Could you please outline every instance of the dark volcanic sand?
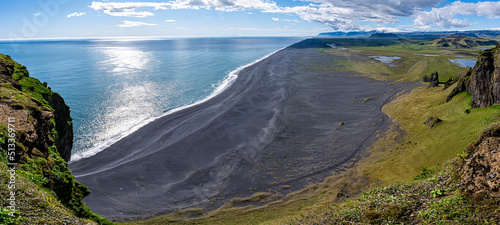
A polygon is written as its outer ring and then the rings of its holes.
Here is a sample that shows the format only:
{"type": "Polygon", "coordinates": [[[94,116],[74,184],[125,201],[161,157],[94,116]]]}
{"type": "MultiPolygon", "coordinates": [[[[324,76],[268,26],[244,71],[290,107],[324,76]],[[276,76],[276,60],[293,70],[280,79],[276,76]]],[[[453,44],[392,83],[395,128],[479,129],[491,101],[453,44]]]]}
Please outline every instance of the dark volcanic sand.
{"type": "Polygon", "coordinates": [[[285,49],[241,71],[236,82],[221,94],[199,105],[162,117],[147,125],[94,156],[70,163],[70,167],[77,180],[88,186],[93,193],[84,200],[93,211],[113,220],[128,220],[152,216],[190,207],[210,207],[206,200],[223,197],[216,205],[235,197],[247,197],[256,192],[287,192],[301,188],[310,182],[318,182],[355,157],[375,140],[376,131],[386,129],[389,119],[379,110],[389,99],[409,85],[391,85],[387,83],[358,77],[344,72],[335,73],[318,70],[318,65],[326,65],[339,58],[322,53],[316,49],[322,43],[307,41],[285,49]],[[283,185],[290,185],[291,189],[282,189],[283,185]],[[372,98],[372,101],[363,102],[364,98],[372,98]]]}

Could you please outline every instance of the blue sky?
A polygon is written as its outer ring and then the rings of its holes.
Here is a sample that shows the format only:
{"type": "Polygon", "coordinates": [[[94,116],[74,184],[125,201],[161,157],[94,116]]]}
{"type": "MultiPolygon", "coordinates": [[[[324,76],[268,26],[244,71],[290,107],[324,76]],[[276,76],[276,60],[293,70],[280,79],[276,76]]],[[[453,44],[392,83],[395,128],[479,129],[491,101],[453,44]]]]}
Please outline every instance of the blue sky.
{"type": "Polygon", "coordinates": [[[165,36],[278,36],[309,36],[331,31],[377,30],[386,32],[424,30],[467,30],[500,28],[500,1],[410,0],[234,0],[117,0],[113,1],[99,0],[7,0],[2,2],[0,13],[0,39],[18,39],[84,37],[165,36]]]}

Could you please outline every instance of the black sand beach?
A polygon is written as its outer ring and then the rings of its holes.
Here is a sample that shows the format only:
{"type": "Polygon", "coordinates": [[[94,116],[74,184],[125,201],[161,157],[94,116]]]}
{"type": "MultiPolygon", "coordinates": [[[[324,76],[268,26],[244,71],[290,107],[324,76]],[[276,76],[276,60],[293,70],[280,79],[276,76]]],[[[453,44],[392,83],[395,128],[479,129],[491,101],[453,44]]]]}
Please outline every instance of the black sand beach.
{"type": "Polygon", "coordinates": [[[285,49],[241,71],[236,82],[221,94],[203,103],[158,119],[147,125],[94,156],[70,163],[70,167],[77,180],[88,186],[93,193],[84,200],[93,211],[109,219],[121,221],[147,217],[190,207],[209,207],[207,199],[220,198],[216,206],[234,197],[247,197],[256,192],[276,192],[287,193],[301,188],[311,182],[318,182],[357,156],[376,139],[375,135],[387,128],[388,119],[381,111],[381,107],[397,93],[407,88],[408,84],[390,85],[386,82],[357,77],[349,72],[333,73],[315,69],[315,65],[331,63],[339,58],[319,52],[316,47],[323,47],[320,41],[306,41],[285,49]]]}

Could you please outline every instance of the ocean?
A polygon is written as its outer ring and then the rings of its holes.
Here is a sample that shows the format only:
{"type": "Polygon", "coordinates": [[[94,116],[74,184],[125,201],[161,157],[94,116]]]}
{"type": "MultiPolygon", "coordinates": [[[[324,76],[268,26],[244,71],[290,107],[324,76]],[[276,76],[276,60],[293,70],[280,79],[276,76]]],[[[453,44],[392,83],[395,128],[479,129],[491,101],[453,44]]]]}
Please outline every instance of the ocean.
{"type": "Polygon", "coordinates": [[[220,92],[236,78],[238,70],[278,50],[304,39],[300,37],[231,37],[229,38],[179,38],[148,40],[130,39],[49,40],[39,41],[10,42],[4,41],[0,42],[0,53],[8,55],[28,68],[30,75],[48,83],[52,90],[58,92],[70,107],[74,125],[74,140],[72,160],[76,160],[93,155],[152,120],[168,113],[204,100],[220,92]]]}

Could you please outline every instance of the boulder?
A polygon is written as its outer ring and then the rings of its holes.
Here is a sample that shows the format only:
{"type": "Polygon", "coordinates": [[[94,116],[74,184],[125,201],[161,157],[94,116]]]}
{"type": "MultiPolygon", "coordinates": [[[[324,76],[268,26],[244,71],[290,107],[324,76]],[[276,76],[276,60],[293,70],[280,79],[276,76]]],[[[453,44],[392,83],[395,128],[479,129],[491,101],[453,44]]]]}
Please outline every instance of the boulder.
{"type": "Polygon", "coordinates": [[[423,124],[429,127],[429,129],[430,129],[437,124],[443,121],[437,117],[429,117],[423,124]]]}

